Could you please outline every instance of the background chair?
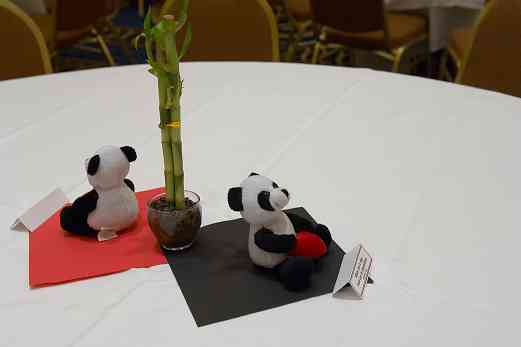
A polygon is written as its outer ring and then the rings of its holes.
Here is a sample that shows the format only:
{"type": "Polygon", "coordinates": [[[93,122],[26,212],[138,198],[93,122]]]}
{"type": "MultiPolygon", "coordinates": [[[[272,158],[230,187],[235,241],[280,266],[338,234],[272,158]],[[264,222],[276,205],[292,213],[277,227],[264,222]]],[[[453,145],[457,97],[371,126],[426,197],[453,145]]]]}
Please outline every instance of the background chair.
{"type": "Polygon", "coordinates": [[[44,1],[47,13],[45,14],[31,15],[31,17],[36,24],[37,24],[43,35],[46,43],[51,55],[54,53],[56,37],[56,2],[59,0],[46,0],[44,1]]]}
{"type": "MultiPolygon", "coordinates": [[[[455,75],[453,71],[457,72],[461,70],[461,64],[466,53],[470,48],[474,37],[475,25],[470,27],[466,27],[454,29],[450,34],[447,48],[442,57],[440,69],[440,79],[451,82],[455,80],[455,75]],[[451,69],[449,65],[449,57],[455,68],[451,69]]],[[[490,0],[486,0],[486,5],[490,0]]]]}
{"type": "MultiPolygon", "coordinates": [[[[279,61],[279,53],[278,30],[273,12],[266,0],[192,0],[189,5],[188,20],[191,24],[193,32],[191,45],[182,61],[279,61]]],[[[161,4],[155,4],[154,9],[155,17],[157,18],[161,4]]]]}
{"type": "Polygon", "coordinates": [[[0,66],[0,80],[51,73],[52,69],[48,50],[43,36],[35,22],[17,6],[6,0],[0,0],[0,41],[5,48],[0,66]]]}
{"type": "Polygon", "coordinates": [[[104,39],[96,27],[97,24],[109,15],[108,11],[113,10],[107,4],[107,0],[91,0],[87,1],[69,0],[57,0],[56,17],[56,31],[57,29],[56,42],[57,48],[62,48],[71,46],[76,44],[83,40],[88,40],[96,42],[99,46],[109,65],[115,65],[114,59],[104,39]]]}
{"type": "Polygon", "coordinates": [[[305,62],[308,56],[311,56],[312,52],[312,46],[313,42],[306,42],[305,37],[309,36],[314,39],[314,30],[310,0],[283,0],[284,7],[288,16],[288,21],[292,29],[288,38],[288,50],[286,60],[291,62],[295,60],[296,53],[299,48],[303,48],[304,50],[301,55],[300,59],[305,62]]]}
{"type": "Polygon", "coordinates": [[[472,43],[474,31],[473,28],[461,28],[453,31],[449,38],[449,42],[447,50],[450,55],[455,63],[458,71],[461,69],[461,64],[464,56],[470,47],[472,43]]]}
{"type": "Polygon", "coordinates": [[[302,23],[310,22],[312,19],[312,13],[311,4],[310,0],[283,0],[284,3],[288,12],[297,22],[302,23]]]}
{"type": "Polygon", "coordinates": [[[521,97],[521,0],[491,0],[481,15],[476,28],[469,48],[464,56],[456,82],[462,84],[497,91],[516,96],[521,97]]]}
{"type": "Polygon", "coordinates": [[[428,56],[427,35],[427,22],[425,18],[419,15],[392,13],[386,12],[383,0],[311,0],[311,5],[314,21],[321,26],[319,40],[315,46],[312,62],[316,63],[324,47],[330,44],[341,44],[348,47],[372,52],[392,62],[392,71],[398,72],[404,59],[404,54],[420,43],[424,43],[425,48],[420,49],[416,55],[411,54],[407,62],[413,66],[421,59],[428,56]]]}

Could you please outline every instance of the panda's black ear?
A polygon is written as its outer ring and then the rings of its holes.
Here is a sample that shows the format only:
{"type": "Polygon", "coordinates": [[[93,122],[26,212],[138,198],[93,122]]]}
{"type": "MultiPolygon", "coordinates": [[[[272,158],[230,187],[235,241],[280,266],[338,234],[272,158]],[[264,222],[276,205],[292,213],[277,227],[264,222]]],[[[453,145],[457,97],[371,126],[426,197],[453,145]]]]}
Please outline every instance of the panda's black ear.
{"type": "Polygon", "coordinates": [[[88,175],[92,176],[95,175],[99,167],[100,161],[100,156],[96,154],[92,157],[89,160],[87,167],[87,171],[88,175]]]}
{"type": "Polygon", "coordinates": [[[124,154],[129,162],[132,162],[136,160],[137,159],[137,155],[135,149],[129,146],[124,146],[120,148],[124,154]]]}
{"type": "Polygon", "coordinates": [[[252,172],[249,174],[249,177],[259,175],[258,173],[252,172]]]}
{"type": "Polygon", "coordinates": [[[228,203],[231,209],[238,212],[243,210],[242,197],[242,188],[240,187],[234,187],[229,189],[228,196],[228,203]]]}

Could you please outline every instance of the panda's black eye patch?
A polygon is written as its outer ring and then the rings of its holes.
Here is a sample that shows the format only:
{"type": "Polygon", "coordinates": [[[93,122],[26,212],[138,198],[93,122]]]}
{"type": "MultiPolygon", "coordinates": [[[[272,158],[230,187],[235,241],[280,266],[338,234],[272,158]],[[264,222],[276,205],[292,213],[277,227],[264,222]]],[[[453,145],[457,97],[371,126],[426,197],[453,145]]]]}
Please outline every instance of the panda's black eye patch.
{"type": "Polygon", "coordinates": [[[274,211],[274,209],[271,204],[269,198],[270,200],[270,193],[267,191],[261,191],[258,195],[257,199],[258,201],[259,206],[263,209],[267,211],[274,211]]]}
{"type": "Polygon", "coordinates": [[[100,163],[100,156],[96,154],[89,160],[87,167],[87,171],[88,175],[92,176],[95,175],[99,167],[100,163]]]}
{"type": "Polygon", "coordinates": [[[279,188],[279,187],[274,181],[272,184],[273,188],[279,188]]]}

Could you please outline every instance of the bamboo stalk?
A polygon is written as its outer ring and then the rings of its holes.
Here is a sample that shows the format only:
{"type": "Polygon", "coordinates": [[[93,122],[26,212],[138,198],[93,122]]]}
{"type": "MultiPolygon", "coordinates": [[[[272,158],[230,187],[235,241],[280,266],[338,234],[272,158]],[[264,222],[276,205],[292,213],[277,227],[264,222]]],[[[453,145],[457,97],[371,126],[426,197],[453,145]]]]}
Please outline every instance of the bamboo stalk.
{"type": "Polygon", "coordinates": [[[176,24],[173,15],[165,15],[163,18],[167,24],[167,31],[170,35],[165,35],[165,40],[164,44],[166,57],[167,62],[175,62],[169,66],[171,75],[171,95],[170,122],[178,124],[178,126],[170,128],[171,147],[173,158],[173,175],[175,191],[174,194],[174,201],[177,208],[185,208],[184,195],[184,177],[182,153],[181,130],[180,120],[181,121],[180,105],[181,85],[179,71],[179,59],[175,40],[176,24]]]}
{"type": "MultiPolygon", "coordinates": [[[[173,209],[175,206],[175,191],[174,168],[174,163],[172,149],[172,138],[168,129],[164,125],[170,123],[170,114],[168,106],[169,101],[168,96],[169,83],[168,78],[164,73],[159,73],[158,78],[159,104],[161,136],[164,167],[165,188],[167,199],[173,209]]],[[[161,64],[165,64],[165,55],[160,49],[156,49],[156,60],[161,64]]]]}
{"type": "Polygon", "coordinates": [[[180,99],[182,92],[182,83],[179,70],[179,62],[188,47],[191,37],[191,29],[189,25],[187,29],[183,44],[179,54],[176,45],[176,34],[185,24],[187,16],[188,0],[182,0],[180,17],[177,22],[173,15],[164,15],[173,4],[174,0],[167,0],[162,8],[160,22],[152,27],[150,10],[145,19],[144,28],[145,45],[148,61],[151,66],[151,71],[158,79],[161,138],[164,166],[165,188],[167,198],[172,208],[181,209],[185,207],[184,190],[184,176],[182,151],[180,99]]]}
{"type": "MultiPolygon", "coordinates": [[[[181,131],[180,127],[171,130],[171,142],[174,167],[173,165],[174,170],[173,174],[174,180],[174,186],[177,188],[181,188],[184,187],[184,174],[183,165],[182,150],[181,131]]],[[[176,189],[175,193],[175,205],[179,208],[185,208],[184,194],[184,190],[176,189]]],[[[172,111],[172,118],[171,118],[173,122],[180,121],[179,112],[172,111]]]]}

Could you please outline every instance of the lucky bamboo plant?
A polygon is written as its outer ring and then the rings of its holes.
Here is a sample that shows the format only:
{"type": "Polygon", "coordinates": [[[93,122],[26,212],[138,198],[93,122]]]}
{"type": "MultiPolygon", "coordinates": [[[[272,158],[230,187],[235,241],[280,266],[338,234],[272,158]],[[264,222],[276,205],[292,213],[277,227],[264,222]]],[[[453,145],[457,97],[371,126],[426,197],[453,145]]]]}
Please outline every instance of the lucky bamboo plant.
{"type": "Polygon", "coordinates": [[[185,36],[178,50],[177,43],[177,35],[185,25],[187,21],[188,0],[180,0],[179,7],[180,11],[177,18],[169,14],[174,4],[174,0],[166,0],[161,9],[157,23],[153,23],[151,10],[149,10],[144,20],[144,32],[136,40],[136,47],[140,38],[144,38],[147,61],[150,66],[150,72],[157,77],[158,83],[159,107],[162,150],[164,163],[164,172],[166,196],[171,208],[180,209],[185,208],[184,185],[184,179],[181,132],[181,115],[180,100],[182,93],[183,82],[180,75],[179,63],[188,48],[191,38],[191,29],[190,24],[186,24],[185,36]]]}

